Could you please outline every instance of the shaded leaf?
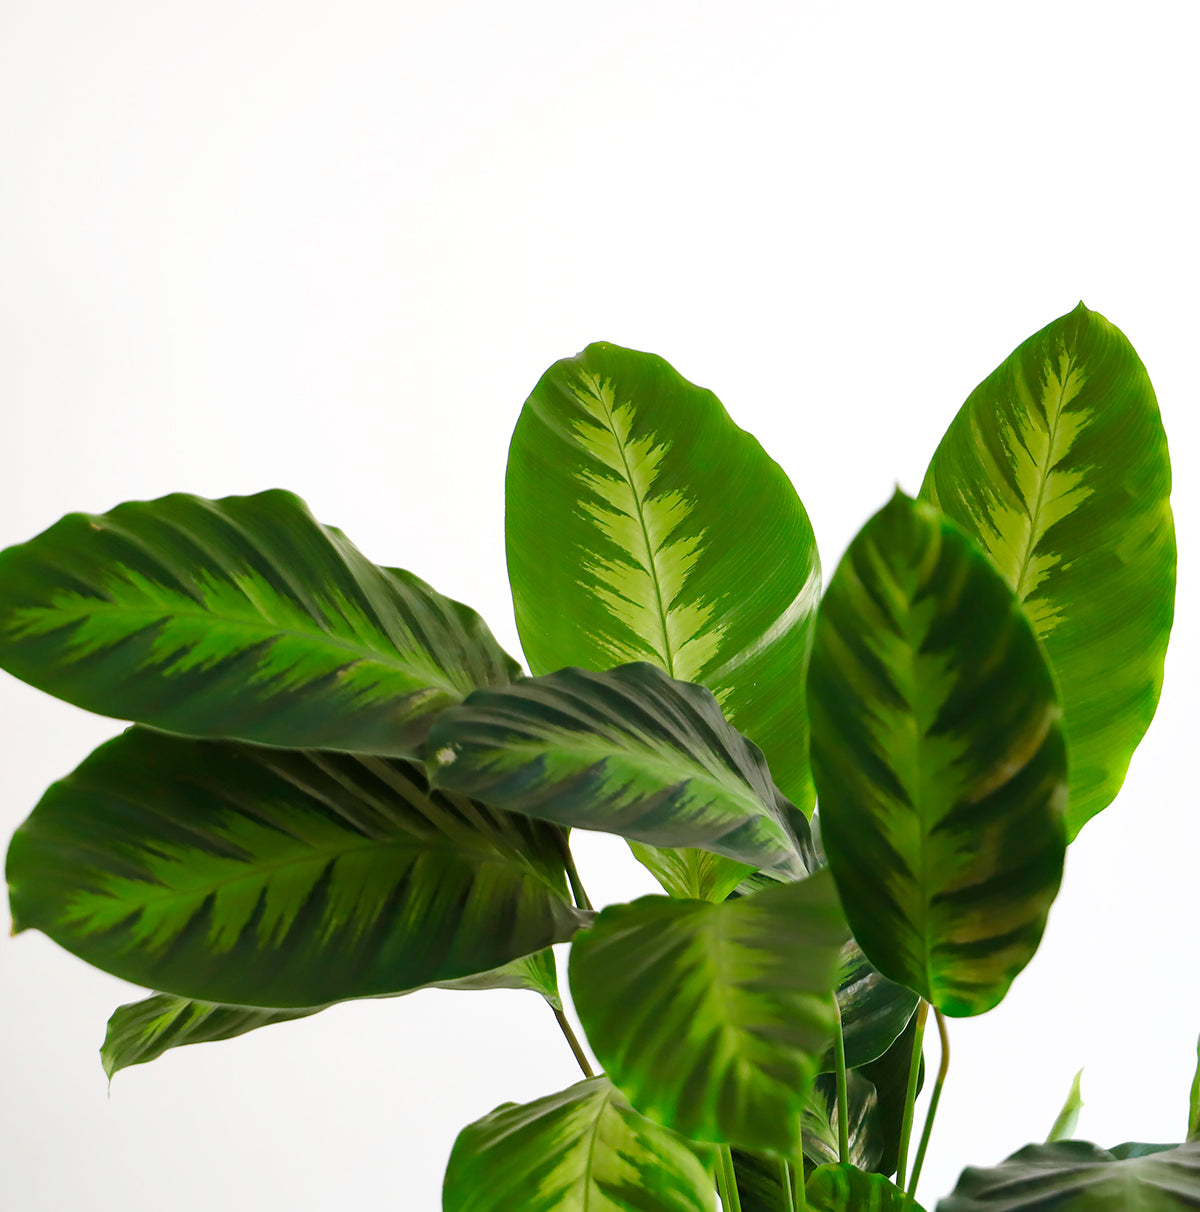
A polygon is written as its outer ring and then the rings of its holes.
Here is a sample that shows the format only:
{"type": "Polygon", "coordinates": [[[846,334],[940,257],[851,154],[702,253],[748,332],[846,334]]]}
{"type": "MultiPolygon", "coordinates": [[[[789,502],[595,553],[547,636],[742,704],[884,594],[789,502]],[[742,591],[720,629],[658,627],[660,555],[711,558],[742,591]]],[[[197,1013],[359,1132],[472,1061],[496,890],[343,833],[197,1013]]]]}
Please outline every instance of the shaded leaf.
{"type": "Polygon", "coordinates": [[[865,1173],[851,1165],[831,1164],[820,1167],[810,1175],[806,1188],[807,1203],[811,1212],[923,1212],[920,1207],[882,1175],[875,1173],[865,1173]]]}
{"type": "MultiPolygon", "coordinates": [[[[881,1057],[864,1065],[859,1071],[875,1088],[877,1100],[875,1122],[881,1143],[881,1154],[874,1168],[877,1172],[890,1176],[897,1171],[904,1112],[907,1100],[908,1079],[916,1032],[916,1020],[914,1016],[889,1050],[881,1057]]],[[[924,1088],[925,1064],[923,1055],[919,1063],[916,1094],[924,1088]]]]}
{"type": "Polygon", "coordinates": [[[444,1178],[443,1212],[595,1212],[714,1212],[716,1204],[714,1180],[687,1140],[639,1115],[605,1077],[599,1077],[578,1083],[564,1091],[524,1105],[505,1104],[461,1131],[455,1143],[444,1178]]]}
{"type": "Polygon", "coordinates": [[[816,1066],[832,1032],[832,987],[838,952],[846,934],[833,883],[826,871],[805,879],[718,904],[651,896],[605,909],[571,949],[570,982],[574,1003],[598,1061],[640,1112],[694,1140],[736,1143],[759,1152],[794,1155],[799,1140],[801,1112],[816,1066]]]}
{"type": "Polygon", "coordinates": [[[1133,752],[1153,717],[1160,691],[1174,599],[1176,552],[1169,498],[1171,475],[1167,445],[1155,396],[1144,367],[1123,333],[1082,304],[1023,343],[970,395],[938,447],[920,493],[958,523],[983,548],[1022,604],[1047,652],[1060,689],[1070,761],[1069,836],[1116,796],[1133,752]]]}
{"type": "MultiPolygon", "coordinates": [[[[807,1098],[802,1118],[802,1137],[804,1158],[814,1167],[839,1161],[839,1107],[835,1074],[822,1073],[815,1080],[807,1098]]],[[[863,1170],[873,1170],[879,1165],[883,1152],[883,1141],[879,1128],[876,1090],[861,1073],[851,1069],[847,1073],[849,1163],[863,1170]]]]}
{"type": "Polygon", "coordinates": [[[701,683],[714,692],[730,722],[764,751],[780,788],[808,815],[814,796],[808,767],[804,673],[820,586],[819,564],[810,520],[785,474],[752,437],[736,426],[712,392],[696,387],[655,356],[600,342],[548,369],[525,405],[511,441],[506,486],[507,552],[518,629],[531,670],[540,675],[570,664],[596,670],[646,660],[678,679],[701,683]]]}
{"type": "Polygon", "coordinates": [[[101,747],[67,778],[51,787],[11,842],[7,869],[15,928],[38,928],[82,959],[134,983],[198,1000],[267,1008],[296,1008],[399,991],[485,972],[568,937],[591,916],[574,910],[567,899],[560,835],[551,827],[427,789],[421,767],[408,762],[184,739],[136,727],[101,747]]]}
{"type": "Polygon", "coordinates": [[[0,666],[40,689],[94,712],[186,735],[233,738],[282,746],[416,757],[433,716],[481,684],[505,684],[520,673],[475,612],[440,595],[413,574],[372,565],[339,531],[319,524],[297,496],[277,490],[216,501],[183,494],[121,505],[104,515],[71,514],[31,541],[0,553],[0,666]]]}
{"type": "Polygon", "coordinates": [[[731,1151],[742,1212],[785,1212],[788,1206],[783,1186],[782,1159],[765,1156],[736,1148],[731,1151]]]}
{"type": "Polygon", "coordinates": [[[1080,1085],[1082,1069],[1075,1074],[1068,1096],[1053,1125],[1046,1139],[1046,1144],[1073,1138],[1078,1123],[1080,1112],[1084,1104],[1081,1097],[1080,1085]]]}
{"type": "MultiPolygon", "coordinates": [[[[843,946],[837,994],[842,1024],[846,1067],[853,1069],[877,1059],[887,1052],[913,1016],[920,997],[914,991],[887,979],[872,966],[855,940],[851,939],[843,946]]],[[[836,1067],[835,1049],[830,1047],[821,1062],[822,1071],[833,1071],[836,1067]]]]}
{"type": "Polygon", "coordinates": [[[1066,761],[1053,680],[1027,620],[1001,578],[967,538],[929,506],[898,494],[864,526],[839,565],[821,606],[809,678],[813,766],[821,801],[822,840],[854,935],[872,964],[890,980],[908,986],[950,1016],[978,1015],[998,1003],[1036,949],[1061,878],[1065,842],[1066,761]]]}

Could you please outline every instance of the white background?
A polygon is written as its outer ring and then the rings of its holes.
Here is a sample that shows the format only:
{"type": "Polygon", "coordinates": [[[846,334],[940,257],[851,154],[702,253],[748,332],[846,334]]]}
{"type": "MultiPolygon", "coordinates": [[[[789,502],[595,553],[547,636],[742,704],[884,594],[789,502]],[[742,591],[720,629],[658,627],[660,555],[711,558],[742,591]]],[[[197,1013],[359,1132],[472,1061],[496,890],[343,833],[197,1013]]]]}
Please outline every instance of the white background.
{"type": "MultiPolygon", "coordinates": [[[[914,493],[934,445],[968,391],[1020,341],[1082,299],[1128,333],[1153,377],[1174,454],[1180,566],[1177,620],[1161,707],[1118,801],[1075,843],[1043,948],[999,1010],[953,1026],[954,1060],[921,1192],[930,1209],[966,1163],[990,1164],[1048,1130],[1077,1067],[1085,1066],[1082,1135],[1104,1143],[1182,1138],[1200,1020],[1195,913],[1200,837],[1195,796],[1200,428],[1197,422],[1197,9],[1192,3],[641,3],[210,0],[4,0],[0,5],[0,546],[28,539],[64,514],[184,490],[214,497],[285,485],[379,561],[404,566],[480,610],[516,653],[503,556],[502,490],[506,443],[524,397],[549,363],[599,338],[657,352],[720,397],[790,473],[813,519],[827,571],[896,482],[914,493]]],[[[442,1168],[458,1128],[500,1103],[557,1091],[578,1076],[549,1014],[533,995],[424,993],[391,1002],[353,1004],[230,1042],[184,1049],[116,1077],[110,1098],[96,1052],[109,1011],[139,994],[31,934],[0,942],[0,1205],[8,1212],[78,1209],[438,1209],[442,1168]]],[[[117,729],[0,675],[0,825],[14,830],[48,785],[117,729]]],[[[622,899],[653,888],[619,841],[581,840],[583,874],[596,900],[622,899]]]]}

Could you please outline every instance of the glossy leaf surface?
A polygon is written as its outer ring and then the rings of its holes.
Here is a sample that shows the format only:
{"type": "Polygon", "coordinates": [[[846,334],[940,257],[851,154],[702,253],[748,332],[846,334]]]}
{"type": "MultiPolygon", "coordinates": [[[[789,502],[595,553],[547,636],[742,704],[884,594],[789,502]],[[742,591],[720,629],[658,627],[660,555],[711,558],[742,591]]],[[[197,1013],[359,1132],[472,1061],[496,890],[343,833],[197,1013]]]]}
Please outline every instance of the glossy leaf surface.
{"type": "Polygon", "coordinates": [[[819,615],[809,680],[813,766],[821,801],[822,840],[854,935],[872,964],[889,979],[908,986],[949,1016],[977,1015],[997,1004],[1036,949],[1061,878],[1065,843],[1066,758],[1052,676],[1027,620],[999,575],[966,537],[931,508],[897,494],[857,535],[831,581],[819,615]]]}
{"type": "Polygon", "coordinates": [[[13,839],[7,863],[15,928],[39,928],[76,956],[134,983],[198,1000],[271,1008],[296,1008],[394,992],[481,973],[567,938],[591,916],[574,911],[567,899],[560,837],[553,828],[427,789],[420,766],[407,762],[193,740],[135,727],[99,749],[72,774],[52,787],[13,839]]]}
{"type": "MultiPolygon", "coordinates": [[[[822,1073],[815,1080],[807,1098],[802,1118],[802,1138],[804,1158],[813,1166],[837,1163],[839,1159],[839,1132],[840,1112],[835,1074],[822,1073]]],[[[873,1170],[878,1166],[883,1154],[883,1141],[879,1128],[877,1095],[873,1086],[862,1074],[851,1069],[847,1073],[849,1163],[863,1170],[873,1170]]]]}
{"type": "Polygon", "coordinates": [[[697,847],[755,867],[772,867],[796,877],[806,872],[810,852],[795,835],[788,804],[773,783],[760,751],[726,723],[710,691],[670,678],[652,665],[639,663],[600,673],[571,668],[495,690],[481,690],[441,716],[430,734],[428,746],[435,784],[512,811],[569,826],[611,832],[651,845],[697,847]]]}
{"type": "Polygon", "coordinates": [[[820,872],[804,880],[717,904],[651,896],[603,910],[592,929],[578,937],[571,951],[570,982],[574,1003],[597,1059],[613,1081],[642,1113],[698,1141],[722,1141],[788,1157],[796,1151],[805,1096],[832,1032],[832,987],[845,927],[830,875],[820,872]]]}
{"type": "Polygon", "coordinates": [[[1024,342],[970,395],[938,447],[920,493],[958,523],[984,549],[1017,596],[1045,646],[1060,687],[1070,759],[1069,832],[1072,837],[1117,794],[1133,752],[1152,719],[1159,696],[1175,595],[1175,535],[1169,501],[1171,474],[1167,445],[1155,396],[1144,367],[1125,336],[1100,315],[1080,305],[1024,342]]]}
{"type": "Polygon", "coordinates": [[[1081,1141],[1062,1141],[1051,1144],[1026,1146],[997,1167],[986,1169],[971,1167],[964,1170],[953,1193],[939,1202],[937,1212],[1173,1212],[1200,1206],[1200,1144],[1187,1144],[1150,1154],[1119,1158],[1112,1152],[1081,1141]]]}
{"type": "Polygon", "coordinates": [[[881,1174],[865,1173],[851,1165],[831,1164],[819,1167],[809,1177],[806,1189],[807,1204],[811,1212],[923,1212],[914,1200],[907,1199],[902,1191],[881,1174]]]}
{"type": "Polygon", "coordinates": [[[475,612],[436,593],[413,574],[374,566],[337,530],[320,525],[297,497],[277,490],[216,501],[181,494],[122,505],[103,515],[70,514],[34,540],[0,553],[0,666],[36,687],[88,710],[181,734],[224,737],[282,746],[414,757],[436,713],[482,684],[504,684],[520,673],[475,612]]]}
{"type": "Polygon", "coordinates": [[[714,1180],[689,1143],[674,1133],[640,1116],[605,1077],[596,1077],[529,1104],[504,1104],[460,1133],[450,1157],[443,1189],[443,1212],[639,1212],[714,1212],[716,1203],[714,1180]]]}
{"type": "MultiPolygon", "coordinates": [[[[919,1000],[918,995],[910,989],[887,979],[872,966],[855,940],[851,939],[843,948],[837,994],[842,1024],[845,1063],[848,1068],[855,1068],[877,1059],[887,1052],[911,1019],[919,1000]]],[[[836,1055],[831,1046],[820,1064],[823,1071],[833,1071],[836,1067],[836,1055]]]]}
{"type": "Polygon", "coordinates": [[[525,405],[511,442],[506,487],[508,565],[521,641],[533,673],[547,673],[570,664],[597,671],[640,660],[653,663],[673,677],[711,688],[732,724],[764,750],[778,785],[807,815],[814,795],[808,767],[804,673],[820,586],[820,570],[810,520],[786,476],[754,438],[735,425],[713,393],[691,384],[656,356],[600,342],[548,369],[525,405]]]}

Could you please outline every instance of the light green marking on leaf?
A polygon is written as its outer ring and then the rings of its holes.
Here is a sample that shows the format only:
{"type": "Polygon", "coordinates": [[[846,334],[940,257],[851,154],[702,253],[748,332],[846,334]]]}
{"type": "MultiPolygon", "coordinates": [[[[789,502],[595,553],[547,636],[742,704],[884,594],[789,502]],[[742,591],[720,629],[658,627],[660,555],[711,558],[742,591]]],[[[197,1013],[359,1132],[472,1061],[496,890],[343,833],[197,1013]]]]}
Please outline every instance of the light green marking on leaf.
{"type": "MultiPolygon", "coordinates": [[[[717,604],[703,601],[681,602],[680,597],[704,547],[705,529],[686,536],[676,533],[693,511],[694,505],[679,489],[652,492],[667,448],[650,434],[633,437],[634,404],[617,402],[612,382],[585,371],[572,393],[590,417],[574,423],[574,436],[606,471],[579,470],[576,476],[598,500],[582,500],[581,505],[619,554],[608,558],[595,552],[585,559],[584,570],[595,579],[594,591],[631,634],[649,644],[651,654],[670,676],[693,682],[718,651],[725,627],[712,621],[717,604]]],[[[642,644],[605,635],[594,636],[618,664],[647,658],[642,644]]]]}

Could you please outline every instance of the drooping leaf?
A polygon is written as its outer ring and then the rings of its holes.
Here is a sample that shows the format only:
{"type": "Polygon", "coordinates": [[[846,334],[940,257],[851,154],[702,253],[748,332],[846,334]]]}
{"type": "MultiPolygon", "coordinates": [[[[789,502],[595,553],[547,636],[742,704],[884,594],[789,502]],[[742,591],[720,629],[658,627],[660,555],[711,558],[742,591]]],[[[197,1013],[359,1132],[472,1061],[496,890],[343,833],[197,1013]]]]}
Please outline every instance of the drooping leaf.
{"type": "Polygon", "coordinates": [[[571,936],[591,916],[572,909],[567,897],[560,837],[552,827],[428,789],[416,763],[187,739],[136,727],[97,750],[73,774],[51,787],[11,844],[7,866],[15,928],[37,928],[84,960],[136,984],[199,1000],[271,1008],[296,1008],[395,992],[484,972],[571,936]]]}
{"type": "Polygon", "coordinates": [[[1046,1144],[1073,1138],[1078,1122],[1083,1103],[1081,1096],[1080,1084],[1082,1073],[1082,1069],[1076,1073],[1066,1100],[1055,1121],[1046,1139],[1046,1144]]]}
{"type": "Polygon", "coordinates": [[[653,896],[603,910],[592,929],[577,938],[570,957],[570,983],[575,1006],[597,1058],[611,1079],[642,1113],[696,1141],[727,1142],[786,1157],[796,1152],[805,1097],[832,1030],[832,989],[838,953],[847,933],[828,871],[804,879],[717,904],[653,896]]]}
{"type": "Polygon", "coordinates": [[[864,1172],[851,1165],[830,1164],[822,1166],[810,1174],[806,1188],[806,1201],[811,1212],[923,1212],[919,1205],[881,1174],[864,1172]]]}
{"type": "Polygon", "coordinates": [[[1003,580],[963,533],[927,505],[897,494],[858,534],[833,577],[819,614],[809,679],[813,766],[821,801],[822,839],[851,928],[868,959],[885,976],[916,991],[948,1015],[980,1014],[998,1003],[1040,942],[1048,910],[1060,884],[1065,844],[1066,758],[1052,676],[1028,622],[1003,580]]]}
{"type": "Polygon", "coordinates": [[[482,684],[505,684],[520,673],[475,612],[436,593],[415,575],[372,565],[339,531],[319,524],[298,497],[278,490],[215,501],[182,494],[120,505],[105,515],[70,514],[39,536],[0,554],[0,666],[36,687],[88,710],[182,734],[384,755],[415,756],[435,714],[482,684]]]}
{"type": "Polygon", "coordinates": [[[563,1006],[558,987],[556,966],[553,952],[549,947],[518,958],[493,970],[444,981],[435,982],[432,987],[450,990],[473,991],[485,991],[497,989],[527,990],[540,994],[552,1009],[562,1012],[563,1006]]]}
{"type": "Polygon", "coordinates": [[[627,1212],[714,1212],[716,1202],[713,1178],[688,1141],[639,1115],[605,1077],[598,1077],[578,1083],[561,1092],[524,1105],[505,1104],[461,1131],[454,1146],[444,1178],[443,1212],[627,1212]]]}
{"type": "MultiPolygon", "coordinates": [[[[877,1059],[887,1052],[912,1017],[919,1000],[918,995],[910,989],[887,979],[872,966],[855,940],[851,939],[843,946],[837,996],[841,1017],[846,1067],[856,1068],[877,1059]]],[[[821,1071],[833,1071],[836,1067],[835,1050],[830,1047],[821,1062],[821,1071]]]]}
{"type": "Polygon", "coordinates": [[[491,804],[563,825],[611,832],[654,846],[694,846],[754,867],[772,867],[787,875],[804,875],[811,859],[806,822],[799,820],[806,835],[798,840],[794,831],[796,815],[773,783],[760,751],[726,723],[710,691],[669,677],[650,664],[638,663],[599,673],[570,668],[499,689],[475,691],[464,703],[443,713],[430,734],[428,746],[433,783],[491,804]]]}
{"type": "Polygon", "coordinates": [[[998,1166],[989,1169],[970,1167],[964,1170],[953,1193],[939,1201],[938,1212],[1173,1212],[1200,1207],[1200,1144],[1190,1143],[1145,1155],[1119,1158],[1114,1153],[1085,1142],[1072,1140],[1024,1147],[998,1166]]]}
{"type": "Polygon", "coordinates": [[[786,476],[755,439],[735,425],[713,393],[694,386],[656,356],[600,342],[548,369],[525,405],[511,443],[506,484],[507,556],[518,627],[531,670],[540,675],[570,664],[596,670],[646,660],[678,679],[701,683],[713,691],[732,724],[763,750],[781,790],[808,815],[814,796],[808,767],[804,673],[820,586],[819,564],[810,520],[786,476]]]}
{"type": "MultiPolygon", "coordinates": [[[[821,1073],[815,1080],[807,1098],[802,1118],[802,1146],[805,1159],[814,1167],[839,1161],[839,1132],[840,1112],[835,1074],[821,1073]]],[[[879,1128],[876,1090],[860,1072],[849,1070],[847,1076],[849,1162],[861,1170],[875,1170],[882,1157],[884,1144],[879,1128]]]]}
{"type": "Polygon", "coordinates": [[[1169,499],[1171,476],[1167,444],[1152,386],[1138,355],[1120,330],[1082,304],[1023,343],[970,395],[938,447],[920,493],[958,523],[985,550],[1023,606],[1046,649],[1060,689],[1070,761],[1069,836],[1117,795],[1133,751],[1151,722],[1158,700],[1174,604],[1175,538],[1169,499]]]}
{"type": "MultiPolygon", "coordinates": [[[[890,1177],[897,1171],[911,1059],[915,1042],[917,1021],[914,1016],[894,1043],[883,1056],[862,1066],[859,1071],[875,1088],[877,1101],[875,1123],[882,1146],[881,1154],[873,1170],[890,1177]]],[[[918,1095],[924,1087],[925,1065],[923,1056],[919,1063],[916,1090],[918,1095]]]]}

